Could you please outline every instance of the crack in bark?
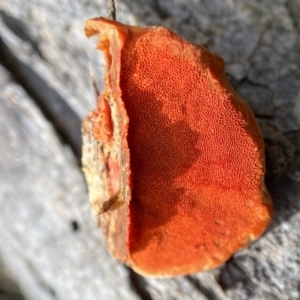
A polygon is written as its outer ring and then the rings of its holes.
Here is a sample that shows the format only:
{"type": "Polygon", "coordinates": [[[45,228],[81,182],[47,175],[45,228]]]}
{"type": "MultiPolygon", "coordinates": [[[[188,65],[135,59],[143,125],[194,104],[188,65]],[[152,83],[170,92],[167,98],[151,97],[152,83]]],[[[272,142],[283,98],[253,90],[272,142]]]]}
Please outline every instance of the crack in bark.
{"type": "Polygon", "coordinates": [[[152,6],[153,10],[157,13],[160,18],[161,19],[163,20],[168,18],[171,17],[171,16],[167,10],[165,10],[159,2],[158,0],[153,0],[152,2],[152,6]]]}
{"type": "Polygon", "coordinates": [[[151,294],[148,291],[146,287],[147,284],[145,279],[141,276],[133,271],[131,268],[127,267],[126,268],[128,269],[129,275],[130,284],[134,292],[135,291],[137,295],[138,296],[139,296],[141,300],[152,300],[151,294]]]}
{"type": "Polygon", "coordinates": [[[248,56],[248,59],[250,63],[250,68],[248,68],[248,72],[252,66],[252,60],[260,48],[261,48],[263,44],[263,40],[269,28],[270,22],[267,22],[267,23],[263,29],[262,29],[260,34],[256,45],[253,49],[252,53],[248,56]]]}
{"type": "MultiPolygon", "coordinates": [[[[215,290],[208,285],[203,284],[200,279],[196,278],[192,276],[186,276],[186,279],[201,293],[210,300],[223,300],[227,299],[226,296],[223,297],[219,295],[218,294],[215,290]]],[[[222,287],[220,286],[219,285],[221,291],[223,291],[222,287]]],[[[219,283],[215,282],[216,285],[219,283]]]]}
{"type": "Polygon", "coordinates": [[[46,59],[43,55],[40,49],[39,43],[36,39],[32,37],[28,28],[27,24],[20,20],[7,14],[5,11],[0,9],[0,16],[3,22],[10,31],[12,32],[21,39],[26,42],[29,43],[34,51],[41,59],[46,60],[46,59]]]}
{"type": "Polygon", "coordinates": [[[21,61],[14,55],[12,50],[8,47],[0,36],[0,62],[13,76],[16,80],[27,92],[40,108],[44,114],[52,124],[59,136],[62,137],[63,141],[70,146],[78,160],[78,165],[81,157],[81,120],[79,117],[63,98],[59,95],[57,91],[50,87],[47,82],[26,64],[21,61]]]}

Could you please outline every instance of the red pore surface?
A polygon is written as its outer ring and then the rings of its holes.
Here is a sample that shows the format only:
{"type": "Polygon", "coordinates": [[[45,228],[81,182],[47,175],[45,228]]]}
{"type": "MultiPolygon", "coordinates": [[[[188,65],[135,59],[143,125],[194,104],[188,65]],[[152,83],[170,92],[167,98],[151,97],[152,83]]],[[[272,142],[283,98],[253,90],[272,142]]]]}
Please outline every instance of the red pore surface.
{"type": "MultiPolygon", "coordinates": [[[[272,208],[270,197],[264,186],[264,151],[263,140],[253,114],[229,84],[224,74],[224,63],[221,58],[202,47],[185,41],[164,27],[152,27],[146,28],[127,26],[117,22],[101,18],[88,21],[86,31],[93,27],[93,34],[99,33],[101,49],[105,51],[108,63],[110,59],[119,65],[119,73],[115,74],[129,120],[128,134],[127,138],[130,152],[130,161],[132,189],[132,196],[129,207],[129,224],[127,242],[129,256],[127,262],[139,273],[152,276],[171,276],[205,270],[216,267],[224,262],[236,251],[244,247],[263,233],[271,218],[272,208]],[[120,55],[115,58],[113,47],[107,42],[117,38],[119,50],[120,55]]],[[[105,89],[109,91],[114,83],[107,82],[105,89]]]]}

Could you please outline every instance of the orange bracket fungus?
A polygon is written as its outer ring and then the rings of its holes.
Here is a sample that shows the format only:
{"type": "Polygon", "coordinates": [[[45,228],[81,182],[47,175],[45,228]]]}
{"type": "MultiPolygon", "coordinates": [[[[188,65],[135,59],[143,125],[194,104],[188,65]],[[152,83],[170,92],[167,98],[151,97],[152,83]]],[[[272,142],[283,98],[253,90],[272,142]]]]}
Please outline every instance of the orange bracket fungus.
{"type": "Polygon", "coordinates": [[[90,202],[103,230],[109,248],[114,256],[129,265],[137,272],[146,276],[166,277],[187,274],[217,267],[230,258],[234,252],[245,247],[264,232],[270,221],[273,209],[269,194],[264,184],[264,142],[252,112],[230,85],[224,73],[224,60],[200,46],[186,41],[164,27],[148,27],[128,26],[112,20],[100,17],[86,21],[85,33],[89,37],[96,35],[99,39],[98,48],[104,52],[106,63],[105,89],[98,99],[98,105],[83,122],[83,167],[89,188],[90,202]]]}

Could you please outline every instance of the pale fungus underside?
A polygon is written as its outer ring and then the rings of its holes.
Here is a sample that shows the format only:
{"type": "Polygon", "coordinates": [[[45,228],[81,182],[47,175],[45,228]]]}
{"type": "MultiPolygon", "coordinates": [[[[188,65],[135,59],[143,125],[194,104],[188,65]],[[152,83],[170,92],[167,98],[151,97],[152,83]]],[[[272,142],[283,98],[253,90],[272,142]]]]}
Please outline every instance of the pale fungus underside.
{"type": "Polygon", "coordinates": [[[185,41],[164,27],[146,27],[128,26],[102,17],[87,21],[85,30],[88,37],[96,34],[99,38],[98,48],[104,52],[107,66],[104,91],[98,100],[98,107],[83,121],[84,152],[94,152],[94,160],[87,160],[87,155],[83,154],[83,167],[89,187],[90,199],[94,214],[100,218],[100,224],[105,234],[108,246],[115,257],[121,260],[143,275],[160,277],[181,275],[210,269],[218,266],[230,258],[233,253],[245,247],[264,232],[270,221],[272,213],[272,202],[264,184],[264,143],[253,113],[231,87],[224,73],[224,63],[221,58],[198,45],[185,41]]]}

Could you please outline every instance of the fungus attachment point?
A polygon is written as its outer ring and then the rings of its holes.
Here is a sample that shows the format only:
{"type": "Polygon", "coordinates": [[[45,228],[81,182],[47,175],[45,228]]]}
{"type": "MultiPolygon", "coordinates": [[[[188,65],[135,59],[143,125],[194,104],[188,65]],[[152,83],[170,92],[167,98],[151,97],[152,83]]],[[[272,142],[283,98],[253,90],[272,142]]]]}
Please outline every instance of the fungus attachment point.
{"type": "Polygon", "coordinates": [[[104,52],[107,65],[104,91],[99,98],[98,106],[83,122],[83,168],[88,183],[90,199],[93,211],[98,218],[107,240],[107,244],[114,256],[129,265],[140,274],[159,277],[182,275],[217,267],[230,258],[233,253],[245,247],[264,232],[270,221],[273,209],[270,197],[264,185],[264,146],[261,134],[252,112],[233,89],[224,74],[224,63],[221,58],[202,47],[185,41],[164,27],[146,27],[128,26],[109,19],[98,18],[87,21],[85,30],[88,37],[98,34],[99,40],[98,48],[104,52]]]}

